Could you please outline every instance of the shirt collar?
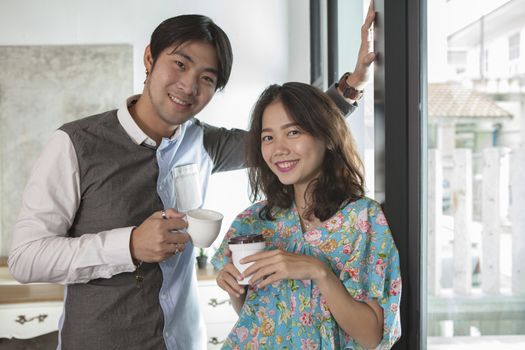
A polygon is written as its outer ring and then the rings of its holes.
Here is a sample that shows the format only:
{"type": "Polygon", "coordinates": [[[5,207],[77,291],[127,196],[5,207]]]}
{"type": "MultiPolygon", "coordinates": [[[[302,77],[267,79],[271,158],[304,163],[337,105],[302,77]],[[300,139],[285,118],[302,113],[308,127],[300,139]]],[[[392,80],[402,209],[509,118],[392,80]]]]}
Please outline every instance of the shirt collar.
{"type": "MultiPolygon", "coordinates": [[[[144,144],[151,147],[156,147],[158,146],[155,141],[148,136],[144,132],[137,124],[131,115],[129,109],[138,99],[141,95],[135,95],[128,98],[121,106],[117,111],[117,115],[119,122],[126,132],[134,142],[138,145],[144,144]]],[[[170,138],[169,141],[175,140],[179,137],[181,128],[180,126],[170,138]]]]}

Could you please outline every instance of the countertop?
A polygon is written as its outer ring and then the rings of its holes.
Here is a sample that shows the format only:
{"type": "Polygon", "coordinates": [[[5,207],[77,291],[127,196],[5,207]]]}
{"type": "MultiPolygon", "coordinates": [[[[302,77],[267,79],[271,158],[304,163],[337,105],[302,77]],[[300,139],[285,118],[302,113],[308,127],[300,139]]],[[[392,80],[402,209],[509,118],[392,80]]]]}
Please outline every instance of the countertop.
{"type": "MultiPolygon", "coordinates": [[[[62,301],[64,296],[64,286],[59,284],[45,283],[41,283],[21,284],[14,280],[10,274],[6,266],[0,266],[0,304],[24,303],[37,302],[62,301]]],[[[217,273],[209,263],[205,269],[198,269],[196,266],[197,274],[197,279],[200,281],[210,281],[215,280],[217,273]]]]}

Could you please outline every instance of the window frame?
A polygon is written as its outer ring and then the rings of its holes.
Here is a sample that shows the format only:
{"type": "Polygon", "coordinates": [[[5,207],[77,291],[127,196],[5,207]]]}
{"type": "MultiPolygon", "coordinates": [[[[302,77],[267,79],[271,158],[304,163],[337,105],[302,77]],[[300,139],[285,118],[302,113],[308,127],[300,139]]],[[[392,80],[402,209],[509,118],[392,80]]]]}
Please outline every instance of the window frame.
{"type": "MultiPolygon", "coordinates": [[[[378,55],[375,62],[374,83],[375,114],[374,119],[375,135],[375,176],[376,198],[382,202],[400,254],[403,287],[401,307],[402,337],[393,348],[416,350],[426,348],[426,268],[426,249],[426,240],[424,234],[426,225],[425,218],[426,207],[425,198],[426,169],[421,166],[426,163],[426,132],[424,128],[426,115],[426,89],[426,74],[424,62],[426,49],[425,13],[426,7],[426,0],[401,0],[395,1],[375,0],[376,20],[374,35],[374,47],[378,55]]],[[[337,40],[329,40],[328,52],[332,51],[331,57],[337,57],[337,40]]],[[[340,72],[333,73],[333,69],[329,69],[328,80],[338,76],[340,72]]],[[[332,10],[326,11],[328,17],[334,8],[337,14],[337,6],[332,3],[332,10]]],[[[318,77],[312,76],[311,82],[319,81],[318,77]]],[[[337,39],[337,26],[332,34],[337,39]]],[[[320,30],[320,25],[317,29],[311,24],[311,30],[320,30]]],[[[328,4],[338,0],[326,0],[328,4]]],[[[311,49],[317,43],[311,41],[311,49]]],[[[310,16],[320,16],[311,12],[310,16]]],[[[311,4],[320,0],[311,0],[311,4]]],[[[315,49],[322,49],[319,44],[315,49]]],[[[312,65],[315,60],[312,54],[312,65]]]]}
{"type": "Polygon", "coordinates": [[[425,122],[425,105],[426,87],[422,82],[426,81],[426,73],[423,65],[426,39],[422,14],[426,4],[424,0],[401,0],[393,2],[386,0],[375,0],[375,6],[377,14],[375,37],[377,42],[375,47],[380,56],[376,64],[375,85],[375,111],[376,139],[384,137],[384,174],[375,174],[383,177],[385,184],[385,209],[400,255],[403,286],[401,309],[402,329],[402,337],[393,349],[426,349],[426,268],[426,256],[425,222],[426,203],[425,198],[426,169],[421,166],[426,163],[425,131],[422,127],[425,122]]]}

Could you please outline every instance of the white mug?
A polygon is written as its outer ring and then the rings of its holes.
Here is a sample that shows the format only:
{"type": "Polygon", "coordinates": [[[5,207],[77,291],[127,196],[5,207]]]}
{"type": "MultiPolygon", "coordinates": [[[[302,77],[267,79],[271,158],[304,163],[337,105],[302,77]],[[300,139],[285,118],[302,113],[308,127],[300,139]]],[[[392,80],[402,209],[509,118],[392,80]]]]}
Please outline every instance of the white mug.
{"type": "Polygon", "coordinates": [[[204,209],[196,209],[186,212],[186,219],[188,223],[187,231],[195,247],[202,248],[210,247],[217,237],[219,235],[223,217],[221,213],[212,210],[204,209]]]}

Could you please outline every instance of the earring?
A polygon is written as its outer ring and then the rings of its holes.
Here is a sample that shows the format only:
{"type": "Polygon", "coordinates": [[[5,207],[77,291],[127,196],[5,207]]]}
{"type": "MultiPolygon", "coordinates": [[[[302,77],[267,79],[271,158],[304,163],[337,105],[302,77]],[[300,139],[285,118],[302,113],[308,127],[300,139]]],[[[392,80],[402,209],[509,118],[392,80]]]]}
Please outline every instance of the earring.
{"type": "Polygon", "coordinates": [[[148,78],[149,74],[148,68],[147,70],[146,68],[145,73],[146,77],[144,81],[144,85],[145,84],[148,78]]]}

